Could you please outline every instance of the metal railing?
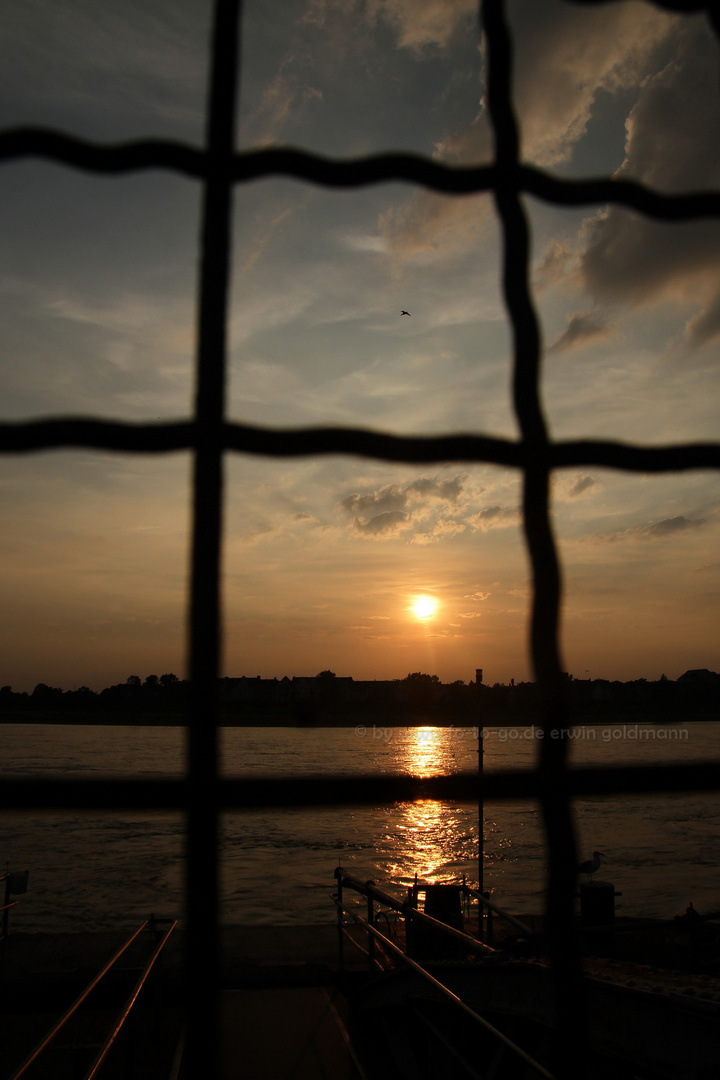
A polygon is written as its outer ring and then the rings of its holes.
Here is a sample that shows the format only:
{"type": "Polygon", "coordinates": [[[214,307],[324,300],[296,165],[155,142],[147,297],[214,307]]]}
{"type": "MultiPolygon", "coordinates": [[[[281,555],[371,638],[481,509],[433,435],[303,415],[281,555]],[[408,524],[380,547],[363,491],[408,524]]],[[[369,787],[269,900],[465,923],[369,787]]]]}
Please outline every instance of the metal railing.
{"type": "Polygon", "coordinates": [[[479,921],[479,928],[482,924],[482,917],[483,909],[486,909],[487,926],[486,941],[491,945],[493,940],[493,915],[497,917],[530,938],[535,932],[515,916],[500,907],[488,898],[489,896],[469,886],[463,885],[465,894],[476,899],[478,903],[480,912],[479,921]]]}
{"type": "MultiPolygon", "coordinates": [[[[375,962],[373,946],[376,942],[392,957],[403,966],[409,968],[458,1011],[488,1032],[494,1039],[546,1080],[553,1080],[553,1074],[495,1026],[469,1006],[437,977],[395,942],[377,928],[373,902],[378,902],[404,915],[407,924],[414,923],[427,927],[461,945],[467,954],[474,953],[482,957],[495,956],[495,950],[477,939],[423,912],[415,906],[416,898],[411,895],[404,903],[378,887],[371,881],[362,882],[337,867],[335,874],[337,885],[336,901],[338,922],[339,968],[343,970],[343,942],[345,938],[366,954],[371,970],[375,962]],[[366,898],[368,907],[367,920],[355,912],[349,912],[344,908],[343,891],[347,888],[366,898]],[[354,924],[368,936],[369,948],[365,951],[342,923],[344,914],[350,914],[354,924]]],[[[507,915],[493,904],[499,914],[507,915]]]]}
{"type": "Polygon", "coordinates": [[[157,943],[130,995],[118,1015],[109,1034],[98,1051],[90,1067],[83,1075],[83,1080],[94,1080],[128,1019],[130,1013],[158,960],[170,936],[177,925],[177,921],[152,919],[146,921],[131,934],[57,1021],[40,1042],[12,1075],[11,1080],[21,1080],[42,1055],[50,1049],[56,1038],[69,1022],[78,1014],[81,1007],[108,974],[115,968],[119,961],[146,930],[154,931],[160,922],[170,922],[169,927],[157,943]]]}
{"type": "Polygon", "coordinates": [[[0,923],[0,944],[6,941],[9,931],[9,911],[18,904],[18,900],[11,900],[11,895],[24,895],[27,891],[29,876],[29,871],[11,871],[7,869],[5,874],[0,879],[0,883],[5,882],[4,901],[0,909],[2,916],[0,923]]]}
{"type": "MultiPolygon", "coordinates": [[[[488,945],[418,909],[413,898],[401,901],[377,886],[371,881],[361,881],[338,867],[335,872],[336,885],[337,890],[334,898],[337,910],[338,941],[339,951],[339,970],[343,971],[343,938],[348,937],[356,947],[358,943],[346,932],[342,919],[347,912],[344,906],[344,889],[347,888],[367,899],[368,924],[375,926],[374,902],[379,903],[401,914],[409,921],[437,930],[467,947],[467,951],[486,956],[491,954],[495,951],[488,945]]],[[[372,950],[368,959],[372,960],[372,950]]]]}
{"type": "MultiPolygon", "coordinates": [[[[528,194],[560,207],[618,204],[660,221],[688,221],[720,216],[720,192],[665,195],[633,182],[611,178],[584,180],[561,179],[522,163],[512,95],[513,45],[502,0],[483,0],[479,22],[486,41],[488,114],[495,138],[495,161],[482,168],[453,168],[415,155],[390,153],[360,160],[336,161],[289,148],[234,153],[240,0],[215,0],[205,146],[197,149],[160,139],[104,147],[60,132],[27,128],[0,132],[0,163],[37,157],[103,176],[154,168],[194,177],[203,187],[203,218],[198,299],[198,340],[194,415],[185,422],[148,424],[65,417],[0,423],[0,451],[13,454],[72,447],[155,454],[187,449],[193,454],[193,514],[188,637],[193,698],[189,714],[185,778],[176,782],[152,783],[134,779],[100,784],[27,778],[3,784],[0,805],[13,807],[182,808],[187,814],[186,885],[188,928],[187,992],[190,1024],[188,1050],[192,1076],[210,1080],[218,1073],[219,1011],[217,1007],[219,815],[223,809],[275,805],[345,805],[411,798],[478,798],[477,777],[470,774],[429,781],[395,777],[350,782],[344,777],[236,782],[219,779],[217,739],[221,626],[219,578],[224,454],[231,452],[282,457],[318,454],[352,454],[383,461],[415,463],[466,462],[516,467],[523,475],[523,523],[532,572],[531,657],[539,694],[539,720],[548,730],[566,727],[570,719],[563,689],[560,647],[561,569],[550,517],[549,484],[555,469],[593,465],[644,473],[720,468],[720,443],[649,447],[608,440],[551,440],[540,397],[540,335],[530,287],[529,229],[522,199],[528,194]],[[233,185],[280,175],[338,189],[403,180],[446,194],[492,193],[501,227],[504,295],[513,337],[513,401],[520,432],[519,440],[464,433],[445,436],[402,436],[353,428],[276,429],[228,422],[225,416],[226,338],[233,185]]],[[[545,738],[537,770],[499,773],[485,780],[483,799],[536,799],[541,806],[548,843],[547,921],[561,1028],[557,1071],[576,1079],[582,1072],[586,1044],[579,962],[575,941],[566,932],[574,904],[576,854],[571,802],[578,793],[720,790],[720,764],[626,768],[568,769],[566,759],[567,740],[545,738]]],[[[716,33],[720,32],[720,4],[715,0],[656,0],[657,6],[677,12],[705,11],[716,33]]]]}

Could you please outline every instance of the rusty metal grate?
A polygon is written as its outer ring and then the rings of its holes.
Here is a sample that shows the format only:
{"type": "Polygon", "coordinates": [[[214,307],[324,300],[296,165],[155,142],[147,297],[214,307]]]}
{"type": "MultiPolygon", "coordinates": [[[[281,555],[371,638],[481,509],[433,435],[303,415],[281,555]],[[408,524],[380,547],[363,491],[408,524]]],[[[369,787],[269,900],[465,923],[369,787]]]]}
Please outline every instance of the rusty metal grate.
{"type": "MultiPolygon", "coordinates": [[[[495,137],[495,162],[482,168],[450,168],[416,155],[389,153],[359,160],[335,161],[300,151],[280,149],[234,153],[240,0],[216,0],[205,149],[197,149],[158,139],[106,147],[51,130],[19,129],[0,132],[0,162],[37,157],[103,176],[148,169],[170,170],[198,180],[203,189],[195,411],[189,422],[139,425],[88,418],[57,418],[0,424],[0,451],[10,454],[71,447],[154,454],[189,449],[194,459],[192,561],[188,628],[192,690],[185,775],[180,780],[102,782],[25,780],[5,781],[0,797],[2,807],[181,808],[187,815],[188,989],[191,1075],[209,1078],[217,1074],[218,1035],[215,991],[218,954],[218,817],[222,810],[255,806],[356,804],[418,797],[471,798],[478,792],[474,773],[423,781],[407,778],[234,781],[218,778],[216,687],[221,629],[219,575],[221,540],[223,460],[227,452],[282,456],[350,453],[379,460],[412,463],[459,461],[513,466],[523,473],[524,530],[534,579],[530,642],[544,723],[556,729],[568,723],[559,652],[561,570],[549,515],[549,482],[558,467],[594,465],[629,471],[658,472],[720,467],[720,443],[646,447],[607,440],[550,440],[540,402],[540,339],[529,281],[528,225],[521,197],[528,194],[561,207],[616,203],[658,220],[689,220],[720,216],[720,192],[665,196],[636,183],[611,179],[565,180],[519,162],[518,130],[511,99],[512,45],[502,0],[484,0],[480,12],[488,59],[488,106],[495,137]],[[514,406],[521,434],[517,441],[472,434],[415,438],[348,428],[276,430],[225,421],[227,303],[233,187],[238,183],[279,174],[338,189],[402,179],[444,193],[492,192],[503,236],[503,287],[514,341],[514,406]]],[[[538,767],[530,772],[507,771],[486,778],[485,799],[537,798],[542,806],[548,840],[548,903],[563,1049],[558,1075],[582,1075],[583,1018],[575,944],[563,931],[572,913],[575,858],[571,799],[579,793],[720,790],[720,764],[566,769],[564,739],[543,739],[538,767]]],[[[676,12],[704,11],[720,36],[720,2],[657,0],[657,6],[676,12]]],[[[569,0],[576,3],[605,3],[611,0],[569,0]]]]}

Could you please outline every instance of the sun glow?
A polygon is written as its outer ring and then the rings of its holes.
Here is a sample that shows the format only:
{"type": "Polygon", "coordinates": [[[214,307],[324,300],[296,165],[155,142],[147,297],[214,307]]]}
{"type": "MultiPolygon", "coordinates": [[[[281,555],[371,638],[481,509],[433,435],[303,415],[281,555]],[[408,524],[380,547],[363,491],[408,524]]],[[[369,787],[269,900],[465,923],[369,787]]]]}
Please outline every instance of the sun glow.
{"type": "Polygon", "coordinates": [[[420,619],[428,619],[434,615],[438,607],[438,603],[433,597],[425,595],[419,595],[412,601],[410,609],[415,616],[420,619]]]}

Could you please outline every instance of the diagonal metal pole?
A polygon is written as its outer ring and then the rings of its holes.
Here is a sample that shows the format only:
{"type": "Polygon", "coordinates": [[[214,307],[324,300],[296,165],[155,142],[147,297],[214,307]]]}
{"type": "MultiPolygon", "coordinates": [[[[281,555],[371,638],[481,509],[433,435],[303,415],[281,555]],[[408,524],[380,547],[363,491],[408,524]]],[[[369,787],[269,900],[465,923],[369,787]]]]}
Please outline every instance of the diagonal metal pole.
{"type": "Polygon", "coordinates": [[[213,1080],[219,1073],[219,1026],[218,989],[219,806],[217,796],[218,760],[218,681],[221,663],[221,560],[223,488],[223,431],[225,404],[227,317],[231,251],[232,201],[232,158],[234,149],[240,0],[215,0],[206,140],[206,169],[202,203],[196,389],[189,653],[191,697],[187,744],[187,772],[189,783],[187,826],[187,943],[188,1067],[192,1080],[213,1080]]]}

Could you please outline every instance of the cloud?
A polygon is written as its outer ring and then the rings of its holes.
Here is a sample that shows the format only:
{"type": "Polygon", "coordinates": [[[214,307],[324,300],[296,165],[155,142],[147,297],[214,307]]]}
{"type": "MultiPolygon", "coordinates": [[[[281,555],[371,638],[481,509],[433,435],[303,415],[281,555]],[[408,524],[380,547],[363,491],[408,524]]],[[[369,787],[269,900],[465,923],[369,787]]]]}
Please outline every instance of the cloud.
{"type": "Polygon", "coordinates": [[[533,274],[535,287],[540,291],[564,279],[576,272],[579,255],[575,245],[566,238],[555,237],[547,242],[540,261],[534,269],[533,274]]]}
{"type": "Polygon", "coordinates": [[[666,539],[680,534],[698,530],[708,523],[703,519],[691,519],[683,515],[679,515],[674,517],[650,522],[646,524],[632,527],[621,532],[614,532],[606,535],[604,539],[613,542],[629,540],[650,541],[666,539]]]}
{"type": "MultiPolygon", "coordinates": [[[[662,224],[618,208],[608,208],[588,220],[588,244],[581,258],[580,273],[584,286],[597,298],[633,305],[670,301],[696,309],[686,324],[686,341],[695,348],[720,336],[720,224],[712,220],[687,224],[662,224]]],[[[673,57],[661,70],[646,79],[628,119],[625,159],[618,176],[635,178],[663,192],[682,192],[715,187],[720,183],[720,161],[715,151],[720,112],[717,88],[717,51],[704,23],[692,19],[676,29],[673,57]]]]}
{"type": "Polygon", "coordinates": [[[356,517],[353,521],[353,526],[358,533],[365,535],[386,537],[399,535],[403,529],[409,527],[409,516],[401,511],[387,511],[365,520],[356,517]]]}
{"type": "Polygon", "coordinates": [[[706,523],[701,519],[692,520],[682,515],[651,523],[637,530],[637,536],[648,539],[661,538],[683,532],[700,528],[706,523]]]}
{"type": "Polygon", "coordinates": [[[338,236],[339,243],[343,246],[353,251],[364,252],[369,252],[374,254],[383,253],[387,250],[387,244],[383,237],[376,234],[358,233],[343,233],[338,236]]]}
{"type": "Polygon", "coordinates": [[[4,100],[17,102],[19,86],[23,87],[18,122],[47,123],[60,110],[72,112],[74,130],[80,129],[83,135],[108,139],[125,138],[139,127],[158,135],[158,128],[196,138],[202,131],[207,64],[204,45],[208,31],[206,6],[193,4],[142,4],[135,0],[107,0],[102,7],[102,19],[93,4],[75,2],[55,5],[41,0],[29,0],[25,4],[7,9],[3,21],[3,69],[0,75],[4,100]],[[53,90],[49,101],[43,94],[49,84],[53,90]],[[101,114],[97,102],[104,102],[101,114]],[[22,110],[29,110],[27,121],[22,110]]]}
{"type": "Polygon", "coordinates": [[[477,23],[477,0],[368,0],[366,8],[368,18],[372,20],[383,19],[395,30],[399,47],[418,51],[428,46],[437,46],[444,49],[459,32],[470,32],[477,23]]]}
{"type": "Polygon", "coordinates": [[[454,536],[465,531],[467,527],[464,523],[451,518],[438,518],[434,519],[436,520],[413,537],[413,543],[424,544],[428,544],[441,539],[454,536]]]}
{"type": "Polygon", "coordinates": [[[597,485],[597,481],[593,477],[585,475],[575,477],[575,479],[567,494],[570,499],[575,499],[597,485]]]}
{"type": "MultiPolygon", "coordinates": [[[[523,158],[545,167],[569,160],[586,132],[599,92],[614,93],[632,87],[647,73],[648,61],[676,24],[676,18],[638,4],[617,5],[598,11],[578,10],[566,4],[526,1],[516,5],[517,15],[513,29],[516,46],[514,96],[521,129],[523,158]]],[[[422,190],[414,192],[402,205],[380,215],[379,231],[392,258],[401,261],[430,262],[476,248],[480,238],[489,240],[494,221],[493,203],[489,196],[449,198],[422,190]]],[[[482,81],[483,71],[478,69],[477,110],[470,121],[436,140],[434,158],[453,165],[487,163],[493,158],[493,137],[488,118],[482,81]]],[[[423,44],[430,33],[435,8],[447,20],[446,2],[419,4],[411,0],[378,0],[373,7],[403,29],[400,43],[423,44]]],[[[465,5],[459,1],[455,10],[456,18],[465,18],[465,5]]]]}
{"type": "Polygon", "coordinates": [[[395,512],[407,505],[408,499],[406,490],[396,485],[387,485],[378,491],[362,495],[355,493],[344,499],[341,504],[344,509],[353,514],[366,517],[373,511],[378,511],[383,514],[395,512]]]}
{"type": "Polygon", "coordinates": [[[505,528],[518,523],[519,513],[517,508],[496,505],[484,508],[471,518],[470,522],[473,527],[484,532],[498,528],[505,528]]]}
{"type": "Polygon", "coordinates": [[[409,484],[408,491],[426,498],[434,498],[456,504],[464,489],[464,482],[467,478],[466,474],[461,474],[449,479],[440,481],[436,478],[421,478],[409,484]]]}
{"type": "Polygon", "coordinates": [[[612,93],[635,85],[646,73],[647,65],[656,48],[665,40],[677,22],[675,17],[662,14],[640,4],[615,5],[594,11],[582,10],[563,4],[541,4],[528,0],[518,14],[515,26],[517,45],[515,88],[516,104],[521,121],[523,157],[545,166],[568,160],[575,146],[585,133],[600,90],[612,93]]]}
{"type": "Polygon", "coordinates": [[[476,246],[480,235],[492,220],[492,204],[486,195],[452,199],[429,191],[419,190],[403,203],[384,212],[379,216],[378,229],[383,247],[393,259],[402,262],[413,260],[423,265],[439,259],[448,259],[476,246]]]}
{"type": "Polygon", "coordinates": [[[289,119],[296,123],[304,108],[310,101],[322,99],[322,90],[307,81],[308,64],[303,71],[302,57],[289,52],[283,59],[275,76],[264,86],[259,102],[249,115],[242,117],[241,132],[242,140],[257,147],[273,143],[278,140],[289,119]]]}
{"type": "Polygon", "coordinates": [[[405,484],[388,484],[374,491],[352,493],[341,500],[340,507],[352,516],[351,526],[360,534],[384,538],[396,537],[406,530],[413,530],[412,542],[424,544],[452,536],[465,530],[466,526],[459,515],[448,514],[442,507],[456,507],[465,491],[466,473],[447,478],[421,477],[405,484]]]}
{"type": "Polygon", "coordinates": [[[585,344],[590,341],[607,337],[610,331],[604,320],[592,312],[581,312],[568,317],[566,329],[549,348],[548,352],[562,352],[585,344]]]}
{"type": "Polygon", "coordinates": [[[388,484],[376,491],[363,494],[355,493],[348,496],[342,501],[341,506],[352,514],[366,516],[371,511],[387,512],[424,504],[429,500],[438,500],[455,504],[463,493],[466,474],[460,474],[442,481],[436,477],[423,477],[404,485],[388,484]]]}
{"type": "Polygon", "coordinates": [[[464,598],[466,599],[477,600],[483,601],[488,599],[492,594],[488,592],[477,592],[475,593],[466,595],[464,598]]]}
{"type": "Polygon", "coordinates": [[[704,309],[689,320],[685,329],[685,339],[692,348],[698,348],[719,337],[720,337],[720,291],[713,299],[708,301],[704,309]]]}
{"type": "Polygon", "coordinates": [[[458,617],[465,619],[473,619],[482,617],[482,612],[470,612],[468,613],[458,613],[458,617]]]}

